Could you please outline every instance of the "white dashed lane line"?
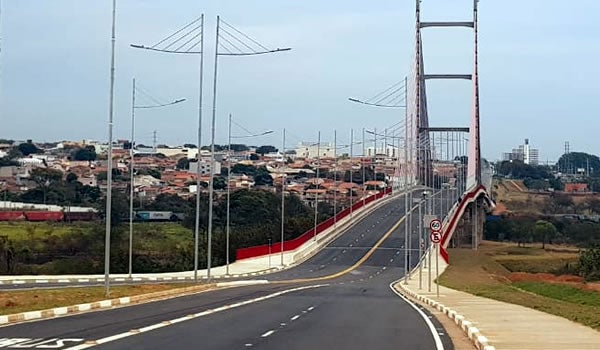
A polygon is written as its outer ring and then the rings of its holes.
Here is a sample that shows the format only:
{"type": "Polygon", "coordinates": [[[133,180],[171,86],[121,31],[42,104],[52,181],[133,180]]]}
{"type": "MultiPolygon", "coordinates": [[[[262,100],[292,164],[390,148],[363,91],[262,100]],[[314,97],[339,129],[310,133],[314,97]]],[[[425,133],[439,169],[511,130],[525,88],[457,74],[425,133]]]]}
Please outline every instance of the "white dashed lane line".
{"type": "Polygon", "coordinates": [[[270,330],[266,332],[261,335],[261,337],[263,337],[264,338],[269,336],[273,334],[274,333],[276,332],[274,330],[270,330]]]}
{"type": "Polygon", "coordinates": [[[300,316],[301,315],[296,315],[292,317],[291,316],[290,320],[293,321],[297,320],[300,316]]]}

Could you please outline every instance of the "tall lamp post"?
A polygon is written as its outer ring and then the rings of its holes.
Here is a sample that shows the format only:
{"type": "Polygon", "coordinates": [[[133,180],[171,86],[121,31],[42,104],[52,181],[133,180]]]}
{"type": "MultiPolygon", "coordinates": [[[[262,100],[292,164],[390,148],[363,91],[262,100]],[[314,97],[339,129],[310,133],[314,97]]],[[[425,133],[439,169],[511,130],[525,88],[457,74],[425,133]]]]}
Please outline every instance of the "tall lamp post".
{"type": "Polygon", "coordinates": [[[217,102],[218,62],[220,56],[253,56],[274,53],[291,50],[291,48],[275,49],[271,50],[256,41],[240,31],[217,16],[217,22],[216,27],[214,61],[213,88],[212,112],[211,135],[211,157],[209,187],[209,203],[208,222],[207,245],[207,279],[211,278],[212,252],[212,232],[214,187],[214,164],[215,160],[214,155],[217,102]],[[240,43],[244,50],[240,49],[238,45],[232,44],[232,40],[240,43]],[[223,38],[223,42],[219,41],[223,38]],[[222,28],[221,24],[225,25],[222,28]]]}
{"type": "Polygon", "coordinates": [[[229,275],[230,255],[230,198],[231,160],[231,140],[234,139],[250,138],[262,136],[267,135],[273,133],[273,131],[269,130],[258,134],[242,136],[231,136],[232,120],[232,116],[233,115],[229,114],[228,133],[228,158],[227,187],[227,194],[226,217],[226,275],[229,275]]]}
{"type": "Polygon", "coordinates": [[[112,150],[113,126],[114,102],[115,65],[115,53],[116,31],[116,0],[112,0],[112,20],[111,43],[110,87],[109,98],[108,140],[108,153],[107,176],[106,212],[105,217],[105,256],[104,273],[105,295],[108,297],[110,293],[110,241],[111,229],[112,201],[112,163],[113,159],[112,150]]]}
{"type": "Polygon", "coordinates": [[[132,100],[131,123],[130,157],[130,200],[129,223],[129,242],[128,265],[128,275],[131,279],[132,274],[133,228],[133,217],[134,173],[134,160],[135,126],[135,109],[148,109],[159,108],[174,105],[185,101],[185,99],[178,99],[168,103],[142,106],[136,106],[136,79],[133,77],[132,100]]]}
{"type": "Polygon", "coordinates": [[[204,44],[204,13],[201,16],[190,23],[151,46],[147,46],[136,44],[129,45],[134,48],[173,54],[196,55],[200,55],[199,64],[198,120],[197,133],[197,168],[195,221],[194,238],[194,281],[198,282],[198,264],[200,209],[200,201],[201,173],[199,164],[201,159],[202,121],[203,92],[204,44]],[[195,49],[199,46],[199,50],[195,49]]]}

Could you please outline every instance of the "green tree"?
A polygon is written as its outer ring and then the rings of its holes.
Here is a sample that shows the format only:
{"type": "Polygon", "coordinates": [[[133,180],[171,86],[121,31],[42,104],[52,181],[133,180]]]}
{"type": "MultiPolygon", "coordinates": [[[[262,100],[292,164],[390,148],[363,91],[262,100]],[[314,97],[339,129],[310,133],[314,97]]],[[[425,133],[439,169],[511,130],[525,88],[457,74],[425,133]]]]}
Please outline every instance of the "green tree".
{"type": "Polygon", "coordinates": [[[186,157],[179,159],[176,166],[178,170],[189,170],[190,159],[189,159],[186,157]]]}
{"type": "Polygon", "coordinates": [[[149,204],[146,209],[150,210],[161,211],[186,212],[193,207],[192,203],[175,194],[159,194],[154,201],[149,204]]]}
{"type": "Polygon", "coordinates": [[[278,152],[278,149],[276,147],[269,145],[264,145],[257,148],[256,149],[256,153],[261,155],[263,156],[266,154],[270,153],[274,153],[278,152]]]}
{"type": "Polygon", "coordinates": [[[66,177],[66,182],[68,183],[72,183],[78,180],[78,178],[76,174],[71,172],[69,172],[66,177]]]}
{"type": "Polygon", "coordinates": [[[43,153],[43,151],[41,150],[29,140],[25,143],[22,143],[17,146],[18,151],[24,156],[28,156],[32,154],[43,153]]]}
{"type": "MultiPolygon", "coordinates": [[[[129,200],[128,196],[124,193],[120,191],[112,191],[111,210],[111,226],[115,227],[128,218],[129,214],[129,200]]],[[[99,204],[98,209],[102,216],[102,217],[106,217],[106,196],[104,196],[99,204]]]]}
{"type": "Polygon", "coordinates": [[[547,221],[542,220],[538,220],[535,225],[534,230],[534,236],[537,240],[542,242],[542,249],[545,249],[546,242],[550,242],[556,236],[558,232],[555,226],[551,223],[547,221]]]}
{"type": "Polygon", "coordinates": [[[48,191],[51,187],[57,183],[61,182],[63,177],[63,173],[57,170],[46,168],[34,168],[30,174],[30,179],[35,182],[37,186],[43,193],[43,203],[46,203],[47,195],[48,191]]]}
{"type": "Polygon", "coordinates": [[[584,250],[580,253],[579,264],[580,271],[584,278],[589,281],[596,280],[600,280],[600,246],[594,245],[584,250]]]}
{"type": "Polygon", "coordinates": [[[86,147],[75,149],[72,154],[74,159],[78,161],[92,161],[96,160],[97,156],[94,146],[86,146],[86,147]]]}
{"type": "Polygon", "coordinates": [[[592,175],[600,174],[600,160],[598,156],[586,153],[580,152],[572,152],[567,154],[563,154],[559,159],[557,163],[558,168],[563,172],[574,171],[578,168],[588,169],[588,165],[591,171],[593,169],[592,175]]]}
{"type": "Polygon", "coordinates": [[[247,165],[238,163],[234,165],[233,165],[231,169],[232,174],[244,174],[250,176],[254,176],[257,172],[257,168],[252,165],[247,165]]]}
{"type": "Polygon", "coordinates": [[[255,161],[260,159],[258,155],[256,153],[252,153],[250,156],[250,160],[251,160],[255,161]]]}

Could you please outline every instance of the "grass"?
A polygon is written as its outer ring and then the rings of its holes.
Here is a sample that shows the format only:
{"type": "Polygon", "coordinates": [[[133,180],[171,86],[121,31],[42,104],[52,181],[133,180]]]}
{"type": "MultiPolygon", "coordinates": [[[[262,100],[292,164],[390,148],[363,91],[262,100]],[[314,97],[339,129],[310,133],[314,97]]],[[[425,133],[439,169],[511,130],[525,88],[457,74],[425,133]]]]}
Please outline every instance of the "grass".
{"type": "Polygon", "coordinates": [[[587,291],[577,288],[568,286],[542,282],[532,281],[522,281],[520,282],[514,282],[513,285],[521,289],[540,295],[554,299],[581,305],[600,306],[600,293],[592,291],[587,291]]]}
{"type": "Polygon", "coordinates": [[[84,224],[43,223],[26,222],[0,222],[0,236],[7,236],[8,239],[15,241],[24,241],[37,239],[52,235],[63,235],[70,232],[76,227],[85,227],[84,224]]]}
{"type": "MultiPolygon", "coordinates": [[[[83,288],[73,288],[43,289],[19,291],[0,292],[0,315],[4,315],[36,310],[42,310],[57,307],[61,307],[84,303],[88,303],[107,299],[104,293],[104,287],[87,287],[83,288]]],[[[111,288],[110,299],[144,294],[192,286],[192,284],[149,284],[145,285],[125,286],[115,286],[111,288]]],[[[206,289],[210,288],[210,285],[205,285],[206,289]]]]}
{"type": "Polygon", "coordinates": [[[479,296],[524,306],[559,316],[586,325],[600,331],[600,294],[590,291],[573,291],[574,287],[564,285],[541,282],[521,282],[511,283],[509,276],[511,271],[502,264],[504,258],[509,255],[512,260],[519,261],[521,265],[526,267],[539,266],[540,258],[560,257],[567,253],[542,252],[535,252],[529,248],[521,248],[511,247],[504,244],[493,244],[489,243],[481,246],[479,252],[468,249],[450,249],[450,258],[451,264],[440,278],[441,284],[445,286],[479,296]]]}

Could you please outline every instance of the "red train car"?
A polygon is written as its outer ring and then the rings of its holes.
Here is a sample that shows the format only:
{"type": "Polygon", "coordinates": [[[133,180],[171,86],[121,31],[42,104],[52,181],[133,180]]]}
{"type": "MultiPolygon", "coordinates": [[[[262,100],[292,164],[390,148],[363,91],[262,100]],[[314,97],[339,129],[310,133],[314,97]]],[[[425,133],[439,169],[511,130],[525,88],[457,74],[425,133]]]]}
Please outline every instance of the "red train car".
{"type": "Polygon", "coordinates": [[[40,211],[25,211],[24,214],[27,220],[28,221],[33,222],[56,221],[62,221],[64,216],[63,217],[63,212],[40,211]]]}

